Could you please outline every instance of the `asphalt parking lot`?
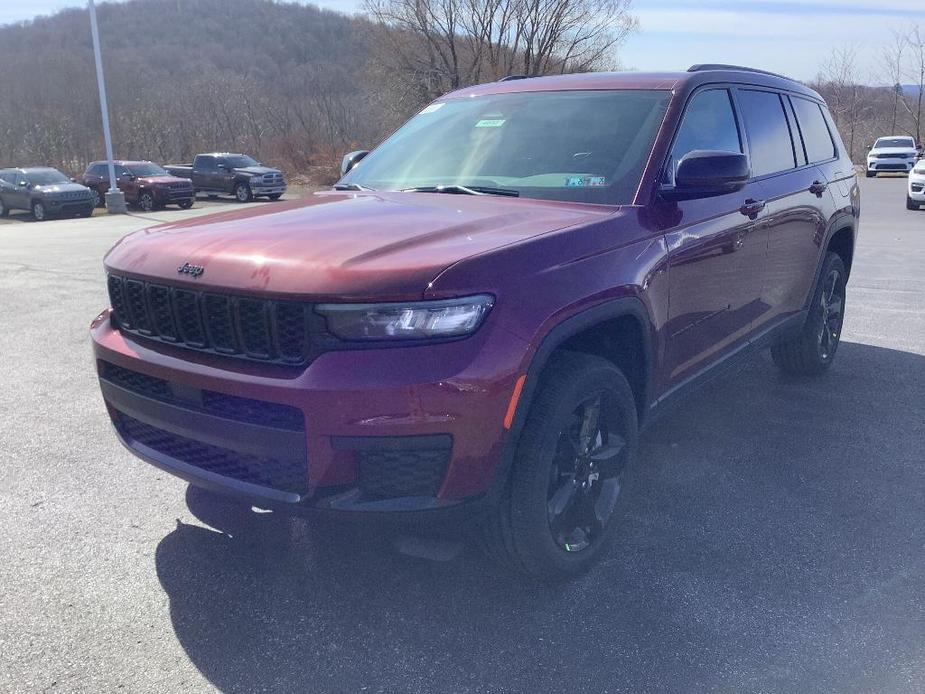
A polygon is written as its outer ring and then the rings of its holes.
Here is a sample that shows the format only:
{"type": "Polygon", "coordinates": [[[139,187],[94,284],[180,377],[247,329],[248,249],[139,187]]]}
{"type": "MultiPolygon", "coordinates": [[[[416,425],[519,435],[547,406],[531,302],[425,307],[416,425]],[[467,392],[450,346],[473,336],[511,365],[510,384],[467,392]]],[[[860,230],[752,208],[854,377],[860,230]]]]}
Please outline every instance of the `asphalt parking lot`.
{"type": "Polygon", "coordinates": [[[765,354],[713,383],[645,433],[639,465],[628,473],[618,543],[602,565],[573,584],[542,588],[508,577],[468,547],[452,561],[426,561],[399,554],[378,530],[286,520],[231,507],[129,456],[110,432],[91,365],[87,324],[106,303],[101,257],[120,235],[154,223],[231,208],[220,202],[141,215],[0,225],[0,384],[0,690],[12,692],[679,692],[923,692],[925,683],[925,213],[904,210],[904,178],[862,179],[862,229],[849,288],[843,342],[832,372],[817,381],[794,381],[778,375],[765,354]]]}

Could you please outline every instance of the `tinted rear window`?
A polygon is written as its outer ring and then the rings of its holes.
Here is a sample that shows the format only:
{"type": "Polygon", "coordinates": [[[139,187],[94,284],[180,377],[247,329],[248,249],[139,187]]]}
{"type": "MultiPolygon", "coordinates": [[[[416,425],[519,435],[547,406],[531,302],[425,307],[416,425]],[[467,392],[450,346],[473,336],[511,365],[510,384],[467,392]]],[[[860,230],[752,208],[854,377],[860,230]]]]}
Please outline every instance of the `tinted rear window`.
{"type": "Polygon", "coordinates": [[[786,118],[781,99],[777,93],[742,89],[739,93],[739,101],[745,124],[751,159],[752,176],[761,176],[787,170],[795,167],[794,151],[786,118]]]}
{"type": "Polygon", "coordinates": [[[835,144],[827,126],[820,106],[816,103],[797,97],[791,99],[795,110],[807,155],[811,164],[831,159],[836,155],[835,144]]]}

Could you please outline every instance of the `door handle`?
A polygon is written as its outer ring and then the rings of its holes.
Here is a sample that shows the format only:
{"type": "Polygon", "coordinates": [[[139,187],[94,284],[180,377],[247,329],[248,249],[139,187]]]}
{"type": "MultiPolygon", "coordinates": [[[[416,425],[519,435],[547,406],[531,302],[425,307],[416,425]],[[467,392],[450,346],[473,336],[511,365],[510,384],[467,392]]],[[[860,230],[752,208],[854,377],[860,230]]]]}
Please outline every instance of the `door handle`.
{"type": "Polygon", "coordinates": [[[739,209],[740,213],[748,217],[754,221],[760,213],[760,212],[764,210],[766,206],[766,201],[762,200],[747,199],[743,205],[739,209]]]}
{"type": "Polygon", "coordinates": [[[809,192],[816,195],[816,196],[821,197],[824,192],[827,188],[827,184],[817,180],[813,182],[809,188],[809,192]]]}

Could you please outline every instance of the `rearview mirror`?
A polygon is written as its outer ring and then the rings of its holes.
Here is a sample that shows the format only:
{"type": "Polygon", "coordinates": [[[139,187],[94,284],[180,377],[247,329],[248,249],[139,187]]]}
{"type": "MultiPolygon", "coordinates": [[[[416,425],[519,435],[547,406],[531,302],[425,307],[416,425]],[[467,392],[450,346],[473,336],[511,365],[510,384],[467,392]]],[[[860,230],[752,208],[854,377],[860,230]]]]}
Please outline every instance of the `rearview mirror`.
{"type": "Polygon", "coordinates": [[[351,170],[365,157],[370,153],[366,150],[358,150],[348,153],[343,157],[340,170],[341,176],[345,175],[351,170]]]}
{"type": "Polygon", "coordinates": [[[742,189],[750,178],[750,169],[747,156],[741,153],[709,150],[695,150],[687,154],[681,159],[674,177],[674,185],[662,187],[661,193],[664,198],[671,200],[685,200],[711,197],[735,192],[742,189]]]}

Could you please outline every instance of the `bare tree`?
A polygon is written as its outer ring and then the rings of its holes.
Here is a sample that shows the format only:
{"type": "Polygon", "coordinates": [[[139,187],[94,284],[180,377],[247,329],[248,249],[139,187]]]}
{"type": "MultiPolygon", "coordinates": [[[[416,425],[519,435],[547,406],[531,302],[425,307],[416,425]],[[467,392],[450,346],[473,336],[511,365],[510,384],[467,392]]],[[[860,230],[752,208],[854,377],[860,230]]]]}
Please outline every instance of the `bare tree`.
{"type": "Polygon", "coordinates": [[[903,90],[901,102],[912,121],[913,125],[912,132],[917,143],[922,143],[923,113],[923,97],[925,97],[925,35],[918,24],[915,24],[905,37],[909,55],[905,73],[908,79],[914,80],[915,91],[911,101],[903,90]]]}
{"type": "Polygon", "coordinates": [[[497,79],[507,74],[535,75],[595,70],[614,66],[616,49],[637,26],[637,21],[630,13],[630,0],[366,0],[366,10],[376,23],[377,58],[417,86],[417,105],[447,91],[481,81],[497,79]]]}
{"type": "Polygon", "coordinates": [[[886,79],[886,83],[890,85],[892,92],[890,119],[890,134],[896,134],[899,112],[899,105],[904,94],[902,85],[905,67],[904,61],[907,37],[900,32],[894,31],[893,36],[894,40],[888,45],[881,58],[882,73],[886,79]]]}

